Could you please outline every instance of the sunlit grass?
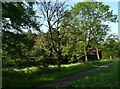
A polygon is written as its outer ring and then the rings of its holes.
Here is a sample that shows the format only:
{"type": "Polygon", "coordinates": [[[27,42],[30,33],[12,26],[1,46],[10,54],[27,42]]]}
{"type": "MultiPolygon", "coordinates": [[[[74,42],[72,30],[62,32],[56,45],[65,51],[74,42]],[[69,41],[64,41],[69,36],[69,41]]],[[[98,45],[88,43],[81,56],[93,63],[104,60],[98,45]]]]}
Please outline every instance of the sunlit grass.
{"type": "MultiPolygon", "coordinates": [[[[70,64],[62,64],[61,67],[68,67],[72,66],[81,65],[85,63],[72,63],[70,64]]],[[[57,65],[49,65],[49,67],[57,67],[57,65]]]]}
{"type": "Polygon", "coordinates": [[[112,65],[112,66],[109,67],[103,70],[92,75],[87,76],[82,79],[75,81],[69,85],[67,85],[61,88],[63,89],[67,89],[74,88],[79,87],[77,88],[84,87],[118,87],[118,81],[119,83],[118,78],[118,73],[119,75],[118,70],[118,63],[119,63],[120,65],[120,62],[117,63],[112,65]]]}
{"type": "Polygon", "coordinates": [[[31,86],[35,86],[45,84],[57,79],[59,79],[67,76],[70,75],[77,73],[81,71],[84,71],[94,67],[100,65],[110,62],[111,61],[103,61],[101,62],[96,62],[80,63],[72,64],[62,65],[61,68],[56,67],[52,67],[54,66],[44,69],[40,69],[37,67],[32,67],[21,69],[16,69],[12,68],[12,69],[9,68],[3,69],[3,87],[7,86],[7,87],[11,86],[14,87],[18,87],[22,86],[24,87],[31,86]]]}

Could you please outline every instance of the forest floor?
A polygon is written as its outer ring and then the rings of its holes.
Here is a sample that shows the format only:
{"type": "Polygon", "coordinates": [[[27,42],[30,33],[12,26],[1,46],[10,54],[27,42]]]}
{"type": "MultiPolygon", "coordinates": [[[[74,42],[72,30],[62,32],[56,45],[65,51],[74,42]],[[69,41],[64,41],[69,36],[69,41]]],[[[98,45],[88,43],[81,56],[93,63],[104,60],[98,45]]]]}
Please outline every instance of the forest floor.
{"type": "Polygon", "coordinates": [[[86,76],[93,74],[106,68],[110,66],[115,63],[116,63],[116,62],[117,61],[113,62],[107,64],[103,64],[105,65],[95,67],[86,71],[81,72],[76,74],[71,75],[67,77],[53,81],[51,83],[43,85],[38,86],[33,89],[41,89],[46,88],[44,89],[49,88],[53,88],[51,89],[56,88],[58,88],[63,86],[66,85],[70,84],[70,83],[82,78],[84,78],[86,76]]]}

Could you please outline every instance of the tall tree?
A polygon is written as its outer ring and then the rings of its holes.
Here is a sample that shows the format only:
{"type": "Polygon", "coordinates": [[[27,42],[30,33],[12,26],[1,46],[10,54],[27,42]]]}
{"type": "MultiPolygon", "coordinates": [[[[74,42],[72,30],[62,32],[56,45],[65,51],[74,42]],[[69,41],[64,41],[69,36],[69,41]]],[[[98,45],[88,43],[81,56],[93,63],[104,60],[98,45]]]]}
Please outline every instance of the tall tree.
{"type": "Polygon", "coordinates": [[[43,25],[46,25],[48,28],[48,33],[50,36],[50,40],[47,40],[51,42],[51,46],[52,48],[50,49],[54,49],[51,51],[55,51],[55,52],[58,58],[56,59],[58,60],[57,63],[60,68],[60,60],[62,56],[61,42],[60,35],[61,35],[60,32],[60,25],[63,20],[63,18],[65,14],[65,9],[66,5],[65,7],[65,2],[60,2],[57,0],[53,2],[51,1],[47,1],[49,2],[44,1],[42,2],[41,0],[40,4],[40,8],[42,16],[42,18],[47,22],[43,25]]]}
{"type": "MultiPolygon", "coordinates": [[[[78,18],[80,21],[79,26],[80,24],[80,29],[82,30],[83,34],[81,35],[82,37],[81,39],[84,43],[84,47],[85,61],[89,60],[88,59],[89,47],[90,43],[93,38],[94,37],[96,36],[96,32],[100,32],[101,33],[106,32],[108,31],[104,28],[109,27],[105,24],[102,25],[103,22],[108,22],[108,21],[112,22],[116,21],[117,17],[117,16],[112,14],[114,13],[108,9],[111,8],[107,5],[102,4],[104,3],[98,2],[80,2],[76,4],[72,7],[72,11],[76,18],[78,18]],[[98,23],[100,24],[100,28],[97,27],[99,26],[95,24],[99,24],[98,23]],[[97,28],[99,29],[96,29],[97,28]]],[[[99,36],[101,35],[99,34],[98,34],[99,36]]],[[[94,39],[97,40],[97,39],[98,38],[94,39]]]]}

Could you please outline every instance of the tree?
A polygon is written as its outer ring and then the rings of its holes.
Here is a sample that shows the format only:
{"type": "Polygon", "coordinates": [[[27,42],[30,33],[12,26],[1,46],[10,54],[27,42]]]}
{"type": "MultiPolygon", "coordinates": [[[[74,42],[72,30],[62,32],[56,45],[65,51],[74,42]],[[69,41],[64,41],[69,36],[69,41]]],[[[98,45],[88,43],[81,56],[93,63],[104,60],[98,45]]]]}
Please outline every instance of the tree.
{"type": "MultiPolygon", "coordinates": [[[[98,2],[80,2],[76,4],[72,7],[72,11],[74,15],[78,20],[79,18],[80,24],[79,22],[80,27],[79,25],[81,31],[80,32],[82,31],[81,37],[82,35],[81,41],[85,42],[84,43],[84,49],[85,61],[89,60],[88,59],[88,56],[90,43],[92,39],[96,40],[99,39],[96,36],[96,32],[97,34],[99,31],[99,35],[98,33],[97,36],[100,36],[100,34],[104,33],[105,31],[107,34],[108,28],[109,27],[105,24],[102,25],[102,22],[106,22],[110,21],[111,22],[115,22],[117,18],[117,16],[115,15],[113,15],[112,11],[109,11],[109,8],[111,8],[107,5],[102,4],[104,3],[98,2]],[[95,37],[97,38],[95,39],[94,37],[95,37]],[[99,28],[98,26],[99,24],[99,28]]],[[[104,35],[101,35],[101,37],[102,36],[104,35]]]]}
{"type": "Polygon", "coordinates": [[[46,40],[51,42],[52,52],[55,52],[58,58],[57,59],[57,63],[60,68],[61,63],[60,65],[60,61],[62,57],[61,41],[60,30],[60,25],[63,20],[63,18],[65,14],[65,2],[60,2],[56,0],[55,2],[50,1],[46,2],[44,1],[42,2],[41,0],[40,4],[40,8],[43,20],[47,22],[47,25],[45,22],[44,26],[45,24],[48,28],[48,33],[50,37],[50,40],[46,40]]]}
{"type": "Polygon", "coordinates": [[[97,59],[100,60],[101,56],[100,58],[100,53],[102,50],[103,49],[102,44],[104,42],[105,38],[109,31],[109,26],[107,25],[102,24],[95,22],[98,23],[94,25],[97,25],[94,27],[96,27],[93,34],[91,35],[93,35],[91,41],[90,45],[91,44],[92,45],[92,49],[95,49],[96,51],[97,59]]]}
{"type": "Polygon", "coordinates": [[[104,46],[103,53],[103,57],[106,58],[112,59],[116,58],[120,58],[120,56],[117,55],[120,55],[119,51],[120,52],[119,48],[120,50],[120,45],[119,47],[120,43],[118,38],[116,38],[112,37],[114,38],[110,37],[108,38],[107,38],[103,45],[104,46]]]}
{"type": "Polygon", "coordinates": [[[40,30],[39,28],[40,26],[41,25],[36,22],[37,17],[35,11],[33,9],[34,2],[27,2],[29,3],[25,2],[26,3],[20,2],[3,2],[2,5],[2,24],[3,30],[6,30],[4,31],[9,30],[10,32],[10,30],[14,31],[17,30],[18,32],[22,32],[22,28],[24,29],[28,28],[27,29],[31,27],[36,28],[34,29],[40,30]],[[16,12],[17,10],[17,14],[16,12]]]}
{"type": "Polygon", "coordinates": [[[37,18],[34,10],[33,9],[34,2],[24,2],[26,3],[22,2],[2,2],[2,35],[3,33],[2,38],[3,41],[2,44],[3,55],[2,55],[6,62],[7,59],[11,60],[22,59],[20,58],[25,59],[27,57],[26,52],[32,48],[30,47],[34,45],[29,45],[30,41],[24,32],[24,28],[25,29],[29,30],[29,28],[32,28],[36,30],[41,30],[39,29],[40,25],[36,20],[37,18]]]}

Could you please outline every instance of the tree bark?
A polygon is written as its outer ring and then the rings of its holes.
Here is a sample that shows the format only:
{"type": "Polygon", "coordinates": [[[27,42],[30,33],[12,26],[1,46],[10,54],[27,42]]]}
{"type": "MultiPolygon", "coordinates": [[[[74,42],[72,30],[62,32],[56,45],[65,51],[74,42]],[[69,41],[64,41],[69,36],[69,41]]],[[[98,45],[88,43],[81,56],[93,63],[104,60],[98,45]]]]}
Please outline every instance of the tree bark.
{"type": "Polygon", "coordinates": [[[97,59],[100,60],[100,57],[98,48],[96,46],[96,49],[97,59]]]}
{"type": "Polygon", "coordinates": [[[110,54],[110,59],[112,59],[112,56],[110,54]]]}
{"type": "Polygon", "coordinates": [[[85,46],[84,50],[85,56],[85,62],[89,61],[88,60],[88,54],[85,46]]]}
{"type": "Polygon", "coordinates": [[[61,63],[60,62],[61,58],[59,54],[57,61],[57,66],[60,67],[61,67],[61,63]]]}
{"type": "Polygon", "coordinates": [[[59,58],[57,62],[58,67],[61,67],[60,60],[59,58]]]}
{"type": "Polygon", "coordinates": [[[84,45],[84,50],[85,58],[85,62],[89,61],[88,60],[88,55],[87,50],[88,44],[87,47],[85,42],[84,45]]]}

